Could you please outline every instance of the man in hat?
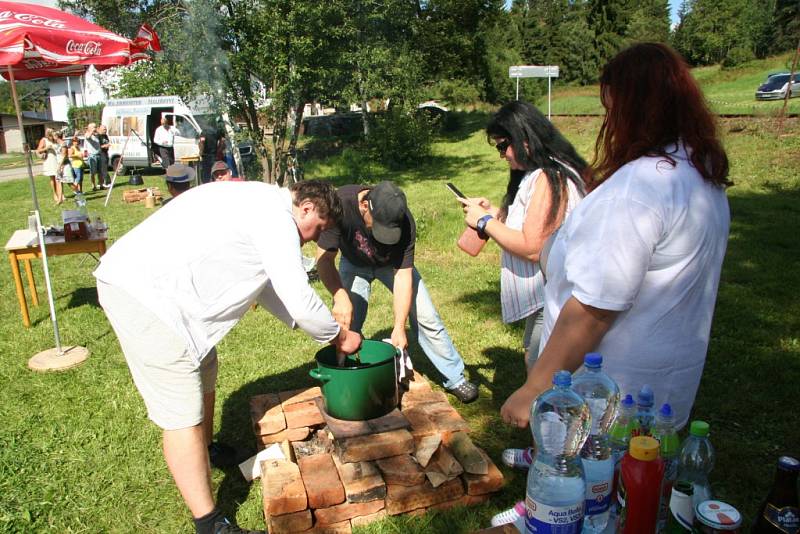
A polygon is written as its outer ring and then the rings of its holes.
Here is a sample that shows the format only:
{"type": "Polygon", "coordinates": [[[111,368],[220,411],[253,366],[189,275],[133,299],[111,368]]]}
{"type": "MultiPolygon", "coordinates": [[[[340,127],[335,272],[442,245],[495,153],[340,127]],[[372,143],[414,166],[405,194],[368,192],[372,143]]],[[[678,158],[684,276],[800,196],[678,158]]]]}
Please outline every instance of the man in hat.
{"type": "Polygon", "coordinates": [[[232,329],[255,301],[290,327],[299,327],[317,342],[334,344],[341,359],[360,348],[361,335],[340,327],[310,285],[302,262],[301,245],[316,240],[324,229],[334,225],[341,215],[341,206],[334,187],[327,182],[305,181],[286,189],[256,181],[239,184],[213,183],[192,189],[168,209],[158,210],[123,236],[104,255],[96,271],[98,298],[117,336],[134,381],[144,401],[149,418],[162,429],[164,458],[174,481],[193,516],[197,533],[227,534],[244,532],[227,521],[214,502],[210,478],[209,454],[216,446],[212,440],[216,382],[218,363],[214,346],[232,329]]]}
{"type": "Polygon", "coordinates": [[[238,177],[234,177],[230,168],[226,162],[222,161],[218,161],[214,163],[211,169],[211,173],[213,181],[242,181],[242,179],[238,177]]]}
{"type": "Polygon", "coordinates": [[[444,377],[444,387],[465,404],[478,398],[478,387],[465,379],[463,359],[454,346],[433,304],[414,262],[416,232],[414,218],[408,209],[404,193],[392,182],[382,182],[375,186],[349,185],[340,187],[337,191],[343,207],[343,216],[338,225],[324,231],[318,241],[317,268],[320,278],[333,296],[333,314],[341,326],[360,332],[366,318],[372,280],[377,279],[393,293],[394,320],[391,338],[392,345],[406,349],[408,344],[405,328],[406,320],[410,319],[411,328],[425,354],[444,377]],[[336,255],[341,249],[342,255],[338,272],[335,266],[336,255]]]}
{"type": "Polygon", "coordinates": [[[170,165],[167,169],[165,177],[167,188],[171,196],[170,198],[164,200],[163,203],[165,205],[176,197],[190,189],[191,183],[195,178],[196,171],[191,167],[181,163],[170,165]]]}

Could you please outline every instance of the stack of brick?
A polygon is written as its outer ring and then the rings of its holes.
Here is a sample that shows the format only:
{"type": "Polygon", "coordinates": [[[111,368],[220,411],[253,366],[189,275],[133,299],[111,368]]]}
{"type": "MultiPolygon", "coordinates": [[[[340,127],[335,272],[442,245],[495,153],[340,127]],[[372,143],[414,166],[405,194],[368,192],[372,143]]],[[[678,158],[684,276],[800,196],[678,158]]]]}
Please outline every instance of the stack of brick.
{"type": "Polygon", "coordinates": [[[428,510],[474,505],[484,502],[503,486],[503,476],[486,454],[471,442],[467,423],[448,402],[444,394],[433,390],[421,375],[415,374],[409,391],[403,396],[400,409],[382,418],[368,421],[348,422],[333,419],[319,409],[323,406],[320,388],[315,388],[255,396],[250,400],[251,416],[259,448],[274,443],[281,443],[288,459],[264,461],[261,466],[265,517],[270,533],[306,532],[311,533],[330,533],[351,532],[351,527],[364,525],[390,515],[424,513],[428,510]]]}
{"type": "Polygon", "coordinates": [[[155,198],[156,202],[159,202],[162,198],[162,194],[157,186],[152,188],[132,189],[123,191],[123,201],[127,203],[131,203],[143,201],[144,199],[152,194],[155,198]]]}

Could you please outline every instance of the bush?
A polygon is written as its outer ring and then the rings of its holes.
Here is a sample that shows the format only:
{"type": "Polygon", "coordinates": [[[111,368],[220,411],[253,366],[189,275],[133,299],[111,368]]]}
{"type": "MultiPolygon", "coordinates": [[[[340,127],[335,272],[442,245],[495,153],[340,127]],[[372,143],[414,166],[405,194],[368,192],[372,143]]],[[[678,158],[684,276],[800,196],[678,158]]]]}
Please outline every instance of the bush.
{"type": "Polygon", "coordinates": [[[73,106],[69,108],[67,114],[69,127],[72,131],[84,129],[88,124],[93,122],[99,125],[101,123],[102,111],[104,107],[103,102],[95,105],[79,107],[77,106],[73,106]]]}
{"type": "Polygon", "coordinates": [[[367,140],[368,147],[373,158],[391,168],[401,168],[424,159],[429,155],[433,136],[431,125],[425,116],[414,112],[410,112],[401,106],[396,106],[384,112],[370,114],[370,131],[367,140]]]}
{"type": "Polygon", "coordinates": [[[721,65],[723,69],[728,69],[740,66],[754,59],[755,57],[753,52],[750,47],[738,45],[729,50],[721,65]]]}
{"type": "Polygon", "coordinates": [[[435,98],[442,101],[449,107],[456,107],[470,105],[480,100],[480,91],[476,84],[469,81],[461,79],[448,79],[438,81],[431,87],[431,91],[435,96],[435,98]]]}

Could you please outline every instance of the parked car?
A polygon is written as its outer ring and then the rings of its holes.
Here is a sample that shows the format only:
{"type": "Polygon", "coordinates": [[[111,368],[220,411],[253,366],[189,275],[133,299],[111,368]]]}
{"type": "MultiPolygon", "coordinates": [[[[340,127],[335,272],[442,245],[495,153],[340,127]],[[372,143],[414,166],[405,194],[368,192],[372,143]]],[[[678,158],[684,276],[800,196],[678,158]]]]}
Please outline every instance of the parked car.
{"type": "MultiPolygon", "coordinates": [[[[755,93],[756,100],[772,100],[785,98],[789,82],[790,73],[784,72],[769,75],[766,81],[759,87],[755,93]]],[[[800,96],[800,73],[796,73],[793,78],[790,98],[800,96]]]]}

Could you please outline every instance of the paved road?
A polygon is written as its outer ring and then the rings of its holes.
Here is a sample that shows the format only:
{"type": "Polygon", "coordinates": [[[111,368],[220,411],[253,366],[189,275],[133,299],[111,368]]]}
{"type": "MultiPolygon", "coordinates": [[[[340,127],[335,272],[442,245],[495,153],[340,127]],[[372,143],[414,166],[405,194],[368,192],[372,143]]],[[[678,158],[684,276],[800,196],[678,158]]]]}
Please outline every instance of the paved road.
{"type": "MultiPolygon", "coordinates": [[[[5,182],[20,179],[27,179],[27,171],[25,166],[16,168],[0,170],[0,182],[5,182]]],[[[38,162],[34,162],[33,167],[34,176],[40,175],[42,172],[42,164],[38,162]]]]}

